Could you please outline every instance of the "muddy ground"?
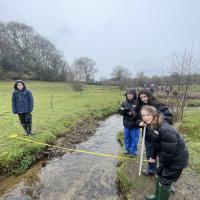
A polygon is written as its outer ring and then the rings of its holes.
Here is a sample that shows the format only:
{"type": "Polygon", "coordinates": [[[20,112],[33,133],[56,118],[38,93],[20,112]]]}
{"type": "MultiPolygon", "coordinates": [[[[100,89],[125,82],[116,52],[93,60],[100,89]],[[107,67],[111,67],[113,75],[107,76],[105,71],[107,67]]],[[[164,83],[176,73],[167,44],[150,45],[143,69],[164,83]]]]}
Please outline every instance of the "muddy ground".
{"type": "MultiPolygon", "coordinates": [[[[99,125],[99,121],[96,120],[91,118],[84,118],[76,122],[76,124],[71,127],[69,131],[66,132],[58,137],[57,136],[56,142],[52,145],[56,146],[73,149],[75,149],[77,144],[81,143],[87,140],[90,136],[94,135],[96,129],[99,125]]],[[[48,148],[47,150],[41,153],[42,157],[56,157],[61,156],[66,153],[66,151],[61,149],[55,148],[48,148]]]]}

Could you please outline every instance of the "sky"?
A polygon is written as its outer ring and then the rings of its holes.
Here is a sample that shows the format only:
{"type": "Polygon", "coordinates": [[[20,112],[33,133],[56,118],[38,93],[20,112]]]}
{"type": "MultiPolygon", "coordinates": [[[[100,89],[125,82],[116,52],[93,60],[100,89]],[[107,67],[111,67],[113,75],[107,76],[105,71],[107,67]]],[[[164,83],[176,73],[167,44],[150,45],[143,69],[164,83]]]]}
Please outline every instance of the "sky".
{"type": "Polygon", "coordinates": [[[49,40],[62,52],[66,60],[71,64],[75,58],[86,56],[95,60],[98,71],[96,75],[97,79],[105,77],[109,78],[114,66],[121,65],[129,69],[133,76],[142,71],[148,76],[159,75],[166,75],[164,64],[169,59],[172,54],[183,52],[186,47],[191,49],[192,45],[198,54],[200,50],[200,11],[199,13],[200,4],[200,0],[0,0],[0,21],[4,22],[15,21],[24,23],[33,27],[35,31],[49,40]]]}

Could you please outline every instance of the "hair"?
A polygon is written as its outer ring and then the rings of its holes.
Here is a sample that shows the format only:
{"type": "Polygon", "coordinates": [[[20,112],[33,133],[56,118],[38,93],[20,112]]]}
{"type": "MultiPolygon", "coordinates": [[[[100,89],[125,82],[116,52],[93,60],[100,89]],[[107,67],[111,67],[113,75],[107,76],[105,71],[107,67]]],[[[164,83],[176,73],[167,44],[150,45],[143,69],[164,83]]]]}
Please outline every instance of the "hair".
{"type": "Polygon", "coordinates": [[[150,106],[146,105],[142,107],[141,111],[144,110],[146,111],[153,116],[153,120],[151,124],[152,129],[153,128],[156,128],[160,126],[162,123],[163,125],[164,119],[164,115],[154,107],[152,106],[150,106]]]}
{"type": "Polygon", "coordinates": [[[23,86],[23,90],[22,88],[23,91],[26,90],[26,86],[24,82],[25,81],[19,80],[17,80],[14,85],[14,89],[17,90],[18,90],[18,86],[17,88],[18,83],[21,83],[23,86]]]}
{"type": "Polygon", "coordinates": [[[132,88],[131,88],[125,93],[126,99],[126,100],[130,101],[134,103],[136,102],[137,98],[137,94],[136,89],[132,88]],[[128,94],[132,94],[133,95],[133,99],[132,100],[128,100],[127,95],[128,94]]]}
{"type": "Polygon", "coordinates": [[[161,105],[165,105],[157,99],[148,89],[143,89],[139,91],[137,101],[137,107],[139,111],[143,105],[148,105],[156,107],[156,106],[161,105]],[[145,94],[148,98],[148,100],[147,104],[143,104],[145,103],[141,100],[140,96],[141,94],[145,94]]]}

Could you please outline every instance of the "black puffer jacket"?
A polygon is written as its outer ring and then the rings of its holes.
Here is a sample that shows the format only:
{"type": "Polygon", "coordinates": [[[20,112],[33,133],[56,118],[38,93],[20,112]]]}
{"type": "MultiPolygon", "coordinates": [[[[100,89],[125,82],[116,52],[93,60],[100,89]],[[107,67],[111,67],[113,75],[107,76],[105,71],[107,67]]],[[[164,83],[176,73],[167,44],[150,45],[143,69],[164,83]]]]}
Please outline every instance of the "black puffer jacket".
{"type": "Polygon", "coordinates": [[[168,123],[164,122],[158,129],[153,132],[152,143],[153,145],[151,157],[155,159],[157,159],[156,158],[158,154],[159,160],[159,165],[164,168],[181,169],[185,168],[187,166],[188,162],[189,154],[187,148],[186,148],[184,140],[178,131],[168,124],[168,123]]]}
{"type": "Polygon", "coordinates": [[[136,90],[134,89],[129,90],[125,95],[126,95],[126,100],[123,102],[122,103],[119,109],[118,108],[118,113],[122,115],[123,115],[123,123],[124,127],[131,128],[139,127],[137,121],[139,120],[136,110],[135,102],[136,102],[137,95],[136,94],[136,90]],[[128,100],[127,95],[127,93],[129,93],[133,94],[133,98],[132,100],[128,100]],[[128,114],[128,112],[131,112],[131,115],[128,114]]]}
{"type": "Polygon", "coordinates": [[[162,103],[156,103],[155,101],[154,105],[151,106],[153,106],[164,115],[164,119],[168,124],[172,125],[173,123],[173,116],[169,109],[168,110],[168,106],[162,103]]]}

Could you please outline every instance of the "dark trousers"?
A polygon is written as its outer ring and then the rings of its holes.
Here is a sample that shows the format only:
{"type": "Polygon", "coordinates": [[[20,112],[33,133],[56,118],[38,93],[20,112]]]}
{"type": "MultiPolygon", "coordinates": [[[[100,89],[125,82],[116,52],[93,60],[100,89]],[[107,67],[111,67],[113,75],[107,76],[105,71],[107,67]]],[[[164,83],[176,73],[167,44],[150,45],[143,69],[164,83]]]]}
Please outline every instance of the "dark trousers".
{"type": "Polygon", "coordinates": [[[31,113],[20,113],[22,114],[18,114],[19,118],[21,124],[27,124],[25,125],[29,124],[32,124],[32,117],[31,113]]]}
{"type": "MultiPolygon", "coordinates": [[[[150,141],[146,140],[145,141],[146,156],[147,160],[149,160],[151,155],[152,149],[152,143],[150,141]]],[[[156,163],[149,163],[148,161],[148,164],[147,171],[153,173],[155,173],[156,167],[156,163]]]]}
{"type": "Polygon", "coordinates": [[[180,176],[182,172],[183,169],[179,169],[165,168],[158,167],[157,172],[156,172],[159,177],[160,175],[160,183],[164,185],[171,186],[173,182],[176,182],[180,176]]]}

